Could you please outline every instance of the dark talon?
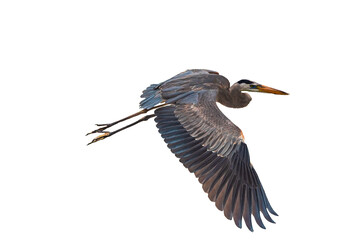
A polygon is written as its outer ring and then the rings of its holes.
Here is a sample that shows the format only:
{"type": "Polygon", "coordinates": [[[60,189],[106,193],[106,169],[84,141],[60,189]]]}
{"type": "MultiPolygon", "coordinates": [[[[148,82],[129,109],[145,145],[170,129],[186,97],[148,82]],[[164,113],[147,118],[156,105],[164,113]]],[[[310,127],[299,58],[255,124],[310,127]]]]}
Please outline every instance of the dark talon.
{"type": "Polygon", "coordinates": [[[104,133],[104,130],[108,127],[104,127],[100,128],[86,134],[86,136],[94,133],[104,133]]]}
{"type": "Polygon", "coordinates": [[[94,124],[97,126],[107,126],[112,124],[94,124]]]}

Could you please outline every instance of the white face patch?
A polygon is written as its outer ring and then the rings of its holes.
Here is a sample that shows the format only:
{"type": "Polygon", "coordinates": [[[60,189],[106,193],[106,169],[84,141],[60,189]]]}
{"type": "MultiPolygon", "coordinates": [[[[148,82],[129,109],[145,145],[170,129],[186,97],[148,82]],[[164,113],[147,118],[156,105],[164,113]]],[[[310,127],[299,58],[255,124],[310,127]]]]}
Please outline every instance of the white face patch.
{"type": "Polygon", "coordinates": [[[239,84],[241,91],[245,91],[254,92],[258,91],[258,89],[253,87],[255,84],[255,86],[258,85],[257,83],[253,82],[251,83],[241,83],[239,84]]]}
{"type": "Polygon", "coordinates": [[[250,87],[250,85],[245,83],[240,83],[239,85],[241,90],[244,91],[248,90],[250,87]]]}

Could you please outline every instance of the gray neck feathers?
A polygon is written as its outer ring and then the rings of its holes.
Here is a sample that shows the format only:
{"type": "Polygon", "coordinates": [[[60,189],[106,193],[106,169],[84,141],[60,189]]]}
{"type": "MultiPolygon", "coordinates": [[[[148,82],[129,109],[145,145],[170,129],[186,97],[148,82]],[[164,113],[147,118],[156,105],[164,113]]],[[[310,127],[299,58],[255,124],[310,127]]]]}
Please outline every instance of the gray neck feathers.
{"type": "Polygon", "coordinates": [[[251,100],[251,96],[249,94],[241,92],[241,88],[239,84],[236,83],[233,85],[228,89],[223,89],[218,93],[217,100],[220,103],[225,106],[233,108],[242,108],[247,106],[251,100]]]}

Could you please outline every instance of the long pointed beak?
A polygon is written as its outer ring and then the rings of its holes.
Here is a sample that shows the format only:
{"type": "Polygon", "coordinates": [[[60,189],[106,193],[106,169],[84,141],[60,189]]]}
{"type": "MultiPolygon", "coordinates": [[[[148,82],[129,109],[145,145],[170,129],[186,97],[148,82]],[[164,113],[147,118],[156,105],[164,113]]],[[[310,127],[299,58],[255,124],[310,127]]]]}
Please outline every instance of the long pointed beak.
{"type": "Polygon", "coordinates": [[[289,94],[283,91],[279,90],[269,87],[262,85],[258,85],[258,87],[257,87],[259,91],[259,92],[270,93],[281,95],[289,95],[289,94]]]}

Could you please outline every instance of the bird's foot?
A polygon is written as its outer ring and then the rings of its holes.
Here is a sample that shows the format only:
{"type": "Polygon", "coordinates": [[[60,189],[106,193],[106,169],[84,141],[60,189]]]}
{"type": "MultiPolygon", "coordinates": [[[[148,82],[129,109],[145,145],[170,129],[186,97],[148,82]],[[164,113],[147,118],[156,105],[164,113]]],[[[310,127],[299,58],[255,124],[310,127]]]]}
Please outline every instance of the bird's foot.
{"type": "MultiPolygon", "coordinates": [[[[103,132],[103,134],[96,137],[89,143],[86,145],[89,145],[93,143],[97,142],[106,138],[110,136],[111,136],[111,132],[105,132],[101,131],[102,134],[103,132]]],[[[93,132],[90,132],[92,133],[94,132],[95,134],[94,130],[93,132]]]]}
{"type": "Polygon", "coordinates": [[[86,134],[86,136],[94,133],[105,133],[104,130],[112,126],[113,125],[115,124],[96,124],[96,126],[102,126],[102,127],[95,130],[86,134]]]}

